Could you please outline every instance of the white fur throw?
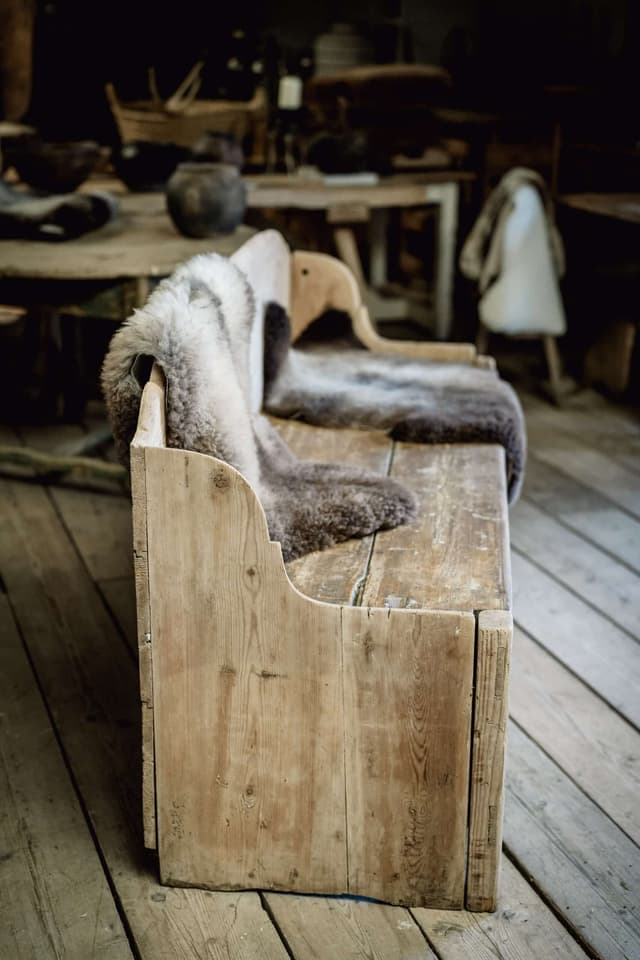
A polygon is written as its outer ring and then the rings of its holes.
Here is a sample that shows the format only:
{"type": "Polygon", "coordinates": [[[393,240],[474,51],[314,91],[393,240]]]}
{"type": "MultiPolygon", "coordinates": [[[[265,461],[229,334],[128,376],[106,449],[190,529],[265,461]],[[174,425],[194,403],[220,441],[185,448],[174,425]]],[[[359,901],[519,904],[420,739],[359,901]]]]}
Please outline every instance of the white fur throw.
{"type": "Polygon", "coordinates": [[[213,254],[194,257],[155,289],[143,309],[137,311],[114,335],[102,369],[102,384],[120,458],[126,463],[130,443],[135,431],[144,379],[139,372],[149,367],[151,357],[162,367],[167,383],[167,445],[216,456],[238,469],[254,489],[264,507],[272,539],[281,542],[285,560],[341,541],[412,520],[415,510],[414,496],[397,482],[371,472],[339,465],[304,462],[294,456],[265,417],[251,412],[249,364],[250,342],[256,311],[254,294],[243,273],[229,259],[213,254]]]}

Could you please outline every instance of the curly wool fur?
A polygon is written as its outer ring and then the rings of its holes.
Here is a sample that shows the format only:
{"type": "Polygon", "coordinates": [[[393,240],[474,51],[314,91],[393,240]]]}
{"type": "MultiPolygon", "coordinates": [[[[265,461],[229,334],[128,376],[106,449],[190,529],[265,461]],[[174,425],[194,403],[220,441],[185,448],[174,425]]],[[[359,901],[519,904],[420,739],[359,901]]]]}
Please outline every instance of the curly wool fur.
{"type": "Polygon", "coordinates": [[[119,454],[125,463],[136,427],[142,387],[136,375],[138,357],[151,357],[162,367],[167,383],[167,445],[212,455],[233,465],[249,481],[264,507],[272,539],[280,541],[287,560],[346,539],[403,523],[413,518],[416,509],[413,495],[397,482],[361,469],[297,460],[264,416],[250,412],[249,356],[251,333],[256,311],[252,290],[242,272],[225,257],[212,254],[195,257],[157,287],[142,310],[137,311],[114,335],[102,369],[102,385],[119,454]]]}
{"type": "Polygon", "coordinates": [[[318,425],[386,429],[396,439],[428,443],[493,442],[504,446],[507,458],[509,496],[511,503],[517,499],[523,481],[526,457],[526,432],[520,403],[511,386],[499,378],[494,371],[468,365],[421,360],[411,361],[403,357],[377,354],[341,344],[316,342],[290,349],[290,324],[283,308],[272,302],[267,309],[265,323],[265,409],[278,416],[293,417],[318,425]]]}

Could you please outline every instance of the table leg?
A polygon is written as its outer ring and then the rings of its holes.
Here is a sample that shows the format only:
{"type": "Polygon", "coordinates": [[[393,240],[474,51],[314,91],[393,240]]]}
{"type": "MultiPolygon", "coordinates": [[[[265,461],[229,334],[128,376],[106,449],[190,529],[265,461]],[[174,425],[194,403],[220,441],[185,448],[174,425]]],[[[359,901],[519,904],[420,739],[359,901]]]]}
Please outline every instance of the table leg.
{"type": "Polygon", "coordinates": [[[369,239],[370,246],[369,261],[369,274],[371,287],[381,287],[387,282],[387,233],[389,214],[386,209],[377,208],[370,211],[369,239]]]}
{"type": "Polygon", "coordinates": [[[363,300],[367,297],[368,289],[353,229],[343,226],[334,228],[334,241],[339,258],[347,265],[354,275],[359,287],[363,300]]]}
{"type": "Polygon", "coordinates": [[[455,249],[457,226],[458,202],[459,188],[457,183],[453,182],[430,186],[427,196],[427,202],[439,202],[438,225],[438,246],[436,268],[435,299],[435,333],[438,340],[448,340],[451,335],[453,314],[452,307],[453,287],[455,264],[455,249]]]}
{"type": "Polygon", "coordinates": [[[150,292],[150,278],[147,276],[138,276],[135,281],[135,308],[141,308],[145,304],[150,292]]]}

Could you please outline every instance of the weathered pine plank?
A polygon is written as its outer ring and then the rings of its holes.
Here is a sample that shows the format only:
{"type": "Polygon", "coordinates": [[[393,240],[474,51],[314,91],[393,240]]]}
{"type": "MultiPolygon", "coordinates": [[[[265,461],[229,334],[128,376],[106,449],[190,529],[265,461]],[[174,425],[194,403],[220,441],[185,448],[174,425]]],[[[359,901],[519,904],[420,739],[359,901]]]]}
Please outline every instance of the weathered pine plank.
{"type": "Polygon", "coordinates": [[[551,433],[570,435],[585,445],[600,451],[634,472],[640,471],[640,420],[635,412],[619,405],[615,406],[593,391],[585,391],[576,398],[570,398],[562,408],[555,408],[534,399],[527,398],[526,409],[527,421],[531,428],[534,443],[539,435],[551,433]]]}
{"type": "MultiPolygon", "coordinates": [[[[388,472],[393,444],[382,432],[346,429],[332,430],[314,427],[293,421],[273,420],[280,434],[299,458],[304,459],[350,464],[384,474],[388,472]]],[[[333,603],[350,603],[355,599],[369,561],[373,536],[360,539],[353,539],[337,545],[330,551],[318,551],[287,564],[287,574],[296,588],[312,598],[333,603]]]]}
{"type": "Polygon", "coordinates": [[[32,484],[0,483],[0,568],[49,707],[56,718],[58,732],[91,818],[100,848],[142,960],[201,960],[214,942],[230,942],[238,960],[286,959],[286,953],[256,894],[209,894],[203,891],[160,887],[153,872],[142,864],[140,813],[140,722],[137,672],[45,492],[32,484]]]}
{"type": "Polygon", "coordinates": [[[512,678],[510,714],[544,750],[636,843],[640,843],[640,734],[524,633],[517,629],[514,640],[514,669],[512,678]]]}
{"type": "Polygon", "coordinates": [[[640,518],[640,475],[621,465],[599,450],[594,450],[583,445],[573,438],[545,432],[539,435],[532,431],[531,436],[531,456],[559,469],[577,481],[595,490],[637,518],[640,518]]]}
{"type": "Polygon", "coordinates": [[[507,849],[524,871],[535,878],[536,885],[553,903],[564,919],[595,952],[606,960],[628,960],[640,955],[640,915],[637,910],[640,887],[640,860],[637,846],[516,726],[510,723],[506,789],[504,838],[507,849]]]}
{"type": "Polygon", "coordinates": [[[291,589],[285,578],[279,545],[270,542],[263,514],[250,487],[234,470],[199,454],[150,448],[145,449],[149,575],[153,590],[152,614],[154,712],[163,720],[155,723],[157,810],[161,872],[164,880],[228,888],[298,889],[323,893],[347,893],[343,700],[341,669],[341,607],[310,602],[291,589]],[[193,524],[194,510],[201,522],[193,524]]]}
{"type": "Polygon", "coordinates": [[[17,960],[68,956],[99,960],[131,960],[133,956],[105,875],[63,761],[5,596],[0,594],[0,702],[3,706],[0,721],[0,956],[17,960]]]}
{"type": "Polygon", "coordinates": [[[441,960],[543,960],[586,960],[586,954],[507,858],[502,857],[500,894],[497,912],[491,914],[415,909],[411,912],[437,951],[441,960]]]}
{"type": "Polygon", "coordinates": [[[362,599],[363,605],[455,610],[509,609],[510,605],[510,575],[503,449],[491,444],[427,445],[398,443],[395,447],[391,476],[409,486],[417,495],[419,504],[416,523],[377,533],[362,599]]]}
{"type": "Polygon", "coordinates": [[[52,495],[65,523],[83,558],[94,581],[133,576],[133,557],[131,505],[129,497],[97,493],[74,489],[53,488],[52,495]]]}
{"type": "Polygon", "coordinates": [[[502,831],[505,739],[508,710],[508,690],[513,623],[511,614],[506,611],[482,611],[478,614],[476,653],[469,830],[466,907],[478,911],[495,910],[498,889],[502,831]]]}
{"type": "Polygon", "coordinates": [[[272,893],[266,895],[268,906],[295,960],[389,960],[436,960],[436,956],[426,942],[419,928],[407,910],[403,908],[348,899],[308,897],[272,893]]]}
{"type": "Polygon", "coordinates": [[[347,815],[349,886],[350,893],[401,903],[463,907],[465,885],[472,692],[476,618],[471,614],[343,608],[344,712],[347,815]]]}
{"type": "Polygon", "coordinates": [[[634,636],[640,636],[640,576],[605,554],[578,535],[573,533],[530,502],[522,499],[511,512],[510,524],[512,545],[529,559],[540,565],[550,574],[569,587],[585,600],[634,636]]]}
{"type": "Polygon", "coordinates": [[[618,508],[603,496],[592,489],[584,486],[565,474],[532,457],[528,463],[524,491],[525,497],[554,516],[576,533],[587,538],[601,548],[640,573],[640,522],[618,508]]]}
{"type": "Polygon", "coordinates": [[[137,655],[137,634],[135,584],[132,574],[131,576],[98,582],[98,586],[112,615],[115,619],[121,630],[127,644],[131,651],[137,655]]]}
{"type": "Polygon", "coordinates": [[[640,726],[640,698],[636,695],[640,685],[640,645],[626,633],[525,558],[514,552],[512,557],[514,577],[514,607],[517,623],[537,641],[636,726],[640,726]]]}

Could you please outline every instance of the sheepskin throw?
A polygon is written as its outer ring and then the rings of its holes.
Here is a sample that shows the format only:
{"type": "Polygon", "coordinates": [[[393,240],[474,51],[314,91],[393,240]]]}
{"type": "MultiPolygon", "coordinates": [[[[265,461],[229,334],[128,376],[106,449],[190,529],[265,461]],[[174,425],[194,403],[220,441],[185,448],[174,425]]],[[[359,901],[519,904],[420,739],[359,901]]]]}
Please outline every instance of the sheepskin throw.
{"type": "Polygon", "coordinates": [[[273,303],[268,306],[265,322],[265,410],[282,417],[293,417],[316,425],[388,429],[394,439],[427,443],[490,442],[504,445],[506,454],[509,502],[517,500],[523,480],[526,456],[526,434],[521,406],[513,389],[492,370],[465,364],[419,360],[412,361],[400,356],[377,354],[350,344],[316,341],[291,348],[289,320],[283,308],[273,303]]]}
{"type": "Polygon", "coordinates": [[[368,471],[339,465],[304,462],[294,456],[265,417],[251,412],[249,381],[249,345],[256,311],[254,295],[243,273],[228,259],[211,253],[195,257],[157,287],[142,310],[137,311],[113,336],[102,370],[102,383],[118,452],[124,463],[135,431],[144,378],[139,371],[148,370],[152,358],[162,367],[167,382],[167,443],[171,446],[213,455],[238,469],[256,492],[265,511],[271,538],[281,542],[285,560],[291,560],[308,552],[409,521],[416,511],[413,495],[396,481],[368,471]]]}

